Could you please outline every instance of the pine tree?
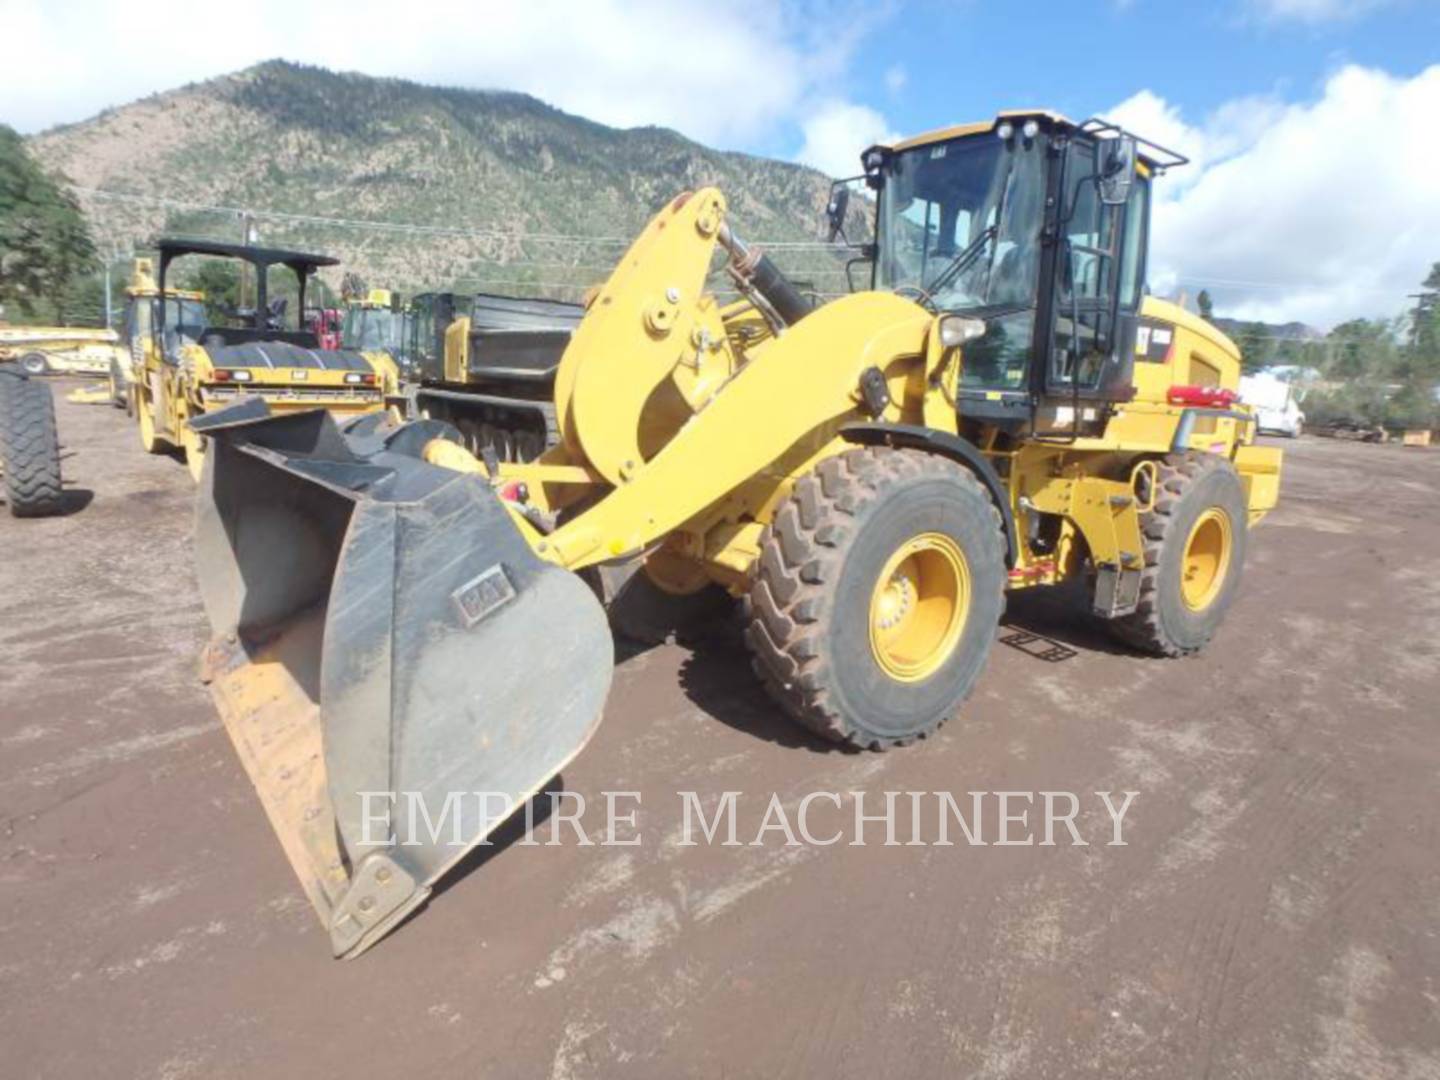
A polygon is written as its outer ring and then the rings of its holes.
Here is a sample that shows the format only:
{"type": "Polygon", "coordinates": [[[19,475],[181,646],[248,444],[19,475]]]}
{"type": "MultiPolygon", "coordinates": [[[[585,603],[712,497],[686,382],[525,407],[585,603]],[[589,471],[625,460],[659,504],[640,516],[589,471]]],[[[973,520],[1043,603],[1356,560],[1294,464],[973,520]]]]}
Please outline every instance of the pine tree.
{"type": "Polygon", "coordinates": [[[86,221],[74,199],[30,158],[17,132],[0,123],[0,305],[14,305],[23,315],[33,315],[39,305],[54,311],[62,308],[72,287],[93,268],[95,252],[86,221]]]}

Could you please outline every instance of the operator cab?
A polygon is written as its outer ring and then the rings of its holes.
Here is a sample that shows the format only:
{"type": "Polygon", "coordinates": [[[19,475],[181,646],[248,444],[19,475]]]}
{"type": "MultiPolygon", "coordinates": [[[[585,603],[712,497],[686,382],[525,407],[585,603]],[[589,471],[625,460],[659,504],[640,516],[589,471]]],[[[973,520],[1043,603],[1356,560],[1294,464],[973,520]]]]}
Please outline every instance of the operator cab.
{"type": "MultiPolygon", "coordinates": [[[[162,356],[173,356],[182,344],[193,343],[214,347],[260,342],[284,342],[308,350],[320,347],[316,332],[304,322],[307,285],[319,268],[338,265],[339,260],[329,256],[205,240],[165,239],[159,240],[159,289],[166,311],[162,356]],[[234,325],[216,326],[203,322],[195,326],[196,311],[187,315],[169,310],[183,303],[166,291],[166,281],[171,263],[180,258],[193,255],[216,257],[240,261],[252,268],[253,306],[229,308],[224,312],[234,325]],[[284,267],[294,275],[296,288],[293,309],[287,296],[270,296],[269,270],[273,267],[284,267]]],[[[203,305],[197,313],[203,317],[203,305]]]]}
{"type": "Polygon", "coordinates": [[[938,314],[954,314],[979,321],[965,347],[956,403],[962,416],[1039,438],[1074,439],[1103,425],[1108,405],[1132,398],[1134,354],[1144,289],[1151,178],[1187,159],[1097,119],[1078,125],[1051,112],[1008,112],[993,121],[945,129],[888,146],[873,146],[862,155],[865,185],[875,192],[875,242],[864,249],[871,266],[871,287],[907,295],[938,314]]]}
{"type": "Polygon", "coordinates": [[[366,294],[351,301],[347,306],[341,331],[342,348],[364,352],[386,352],[394,355],[402,346],[404,317],[398,295],[387,289],[370,289],[366,294]]]}

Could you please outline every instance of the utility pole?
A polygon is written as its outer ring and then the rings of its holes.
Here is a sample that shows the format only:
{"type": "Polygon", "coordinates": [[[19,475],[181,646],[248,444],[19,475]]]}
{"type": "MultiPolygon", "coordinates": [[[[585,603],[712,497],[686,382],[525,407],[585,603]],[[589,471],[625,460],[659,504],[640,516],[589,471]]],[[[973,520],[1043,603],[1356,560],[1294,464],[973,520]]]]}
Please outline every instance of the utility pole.
{"type": "MultiPolygon", "coordinates": [[[[256,227],[253,214],[247,210],[241,210],[240,215],[242,230],[241,243],[248,245],[254,245],[258,240],[258,231],[256,227]]],[[[239,307],[243,308],[248,306],[247,294],[248,272],[248,264],[242,261],[240,267],[239,307]]]]}
{"type": "Polygon", "coordinates": [[[1429,307],[1429,302],[1433,302],[1436,294],[1425,292],[1409,294],[1407,298],[1414,299],[1415,303],[1411,317],[1411,347],[1418,347],[1420,335],[1421,322],[1429,307]]]}

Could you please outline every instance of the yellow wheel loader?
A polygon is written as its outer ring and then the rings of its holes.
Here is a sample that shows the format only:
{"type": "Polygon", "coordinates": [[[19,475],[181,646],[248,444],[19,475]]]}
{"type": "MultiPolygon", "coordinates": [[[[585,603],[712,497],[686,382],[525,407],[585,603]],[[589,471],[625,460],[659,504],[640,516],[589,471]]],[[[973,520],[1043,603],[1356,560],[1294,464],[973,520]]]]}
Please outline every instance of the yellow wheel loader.
{"type": "Polygon", "coordinates": [[[197,549],[203,598],[215,633],[204,667],[220,712],[338,956],[360,953],[426,899],[435,880],[561,769],[595,732],[611,678],[612,642],[603,605],[638,591],[655,619],[710,620],[725,597],[741,603],[756,673],[782,709],[810,730],[847,745],[881,750],[926,736],[958,710],[986,666],[1007,591],[1083,581],[1092,611],[1141,650],[1175,657],[1204,647],[1237,594],[1249,528],[1277,502],[1280,452],[1252,445],[1253,414],[1236,403],[1240,355],[1215,328],[1144,291],[1152,180],[1184,159],[1099,120],[1078,124],[1047,112],[1011,114],[866,151],[862,159],[874,209],[875,239],[859,251],[871,287],[814,308],[764,255],[740,240],[720,190],[685,192],[660,210],[591,299],[556,371],[553,398],[560,440],[531,463],[484,461],[467,452],[456,429],[433,419],[392,427],[373,417],[343,427],[321,412],[262,418],[258,407],[204,417],[215,460],[198,502],[197,549]],[[719,256],[740,299],[722,304],[707,283],[719,256]]]}
{"type": "Polygon", "coordinates": [[[149,335],[134,361],[130,382],[131,408],[137,418],[141,445],[150,454],[182,449],[193,477],[199,482],[205,461],[205,438],[187,422],[246,398],[262,400],[277,414],[320,407],[348,417],[382,411],[398,389],[398,371],[392,358],[382,352],[319,349],[315,332],[300,327],[308,283],[318,269],[338,264],[332,257],[245,245],[196,240],[162,239],[159,243],[159,279],[152,296],[162,299],[163,317],[150,320],[149,335]],[[227,312],[235,326],[209,326],[205,306],[197,297],[165,286],[173,262],[188,255],[238,260],[251,267],[255,284],[255,307],[227,312]],[[294,275],[298,298],[295,319],[286,319],[287,298],[270,296],[270,270],[294,275]]]}

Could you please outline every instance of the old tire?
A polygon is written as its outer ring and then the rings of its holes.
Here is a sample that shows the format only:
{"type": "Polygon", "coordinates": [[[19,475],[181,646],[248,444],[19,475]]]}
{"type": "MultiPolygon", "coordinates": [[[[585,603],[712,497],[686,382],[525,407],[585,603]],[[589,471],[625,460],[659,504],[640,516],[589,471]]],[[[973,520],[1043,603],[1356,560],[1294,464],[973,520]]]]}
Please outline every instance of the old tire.
{"type": "Polygon", "coordinates": [[[21,369],[30,376],[40,376],[48,374],[50,370],[48,358],[42,353],[34,352],[23,355],[19,362],[21,369]]]}
{"type": "Polygon", "coordinates": [[[1003,606],[1005,544],[999,511],[974,475],[952,461],[909,449],[856,449],[828,459],[799,481],[766,530],[746,607],[746,640],[762,683],[789,714],[807,728],[834,741],[878,751],[926,736],[954,714],[973,688],[988,659],[1003,606]]]}
{"type": "Polygon", "coordinates": [[[0,374],[0,461],[10,513],[16,517],[41,517],[59,513],[62,505],[62,486],[59,447],[52,395],[47,386],[10,374],[0,374]]]}
{"type": "Polygon", "coordinates": [[[1110,623],[1113,633],[1128,645],[1162,656],[1175,657],[1196,653],[1211,640],[1238,591],[1246,549],[1248,519],[1243,484],[1230,461],[1205,453],[1171,454],[1158,463],[1158,489],[1153,510],[1141,516],[1145,563],[1137,611],[1110,623]]]}

